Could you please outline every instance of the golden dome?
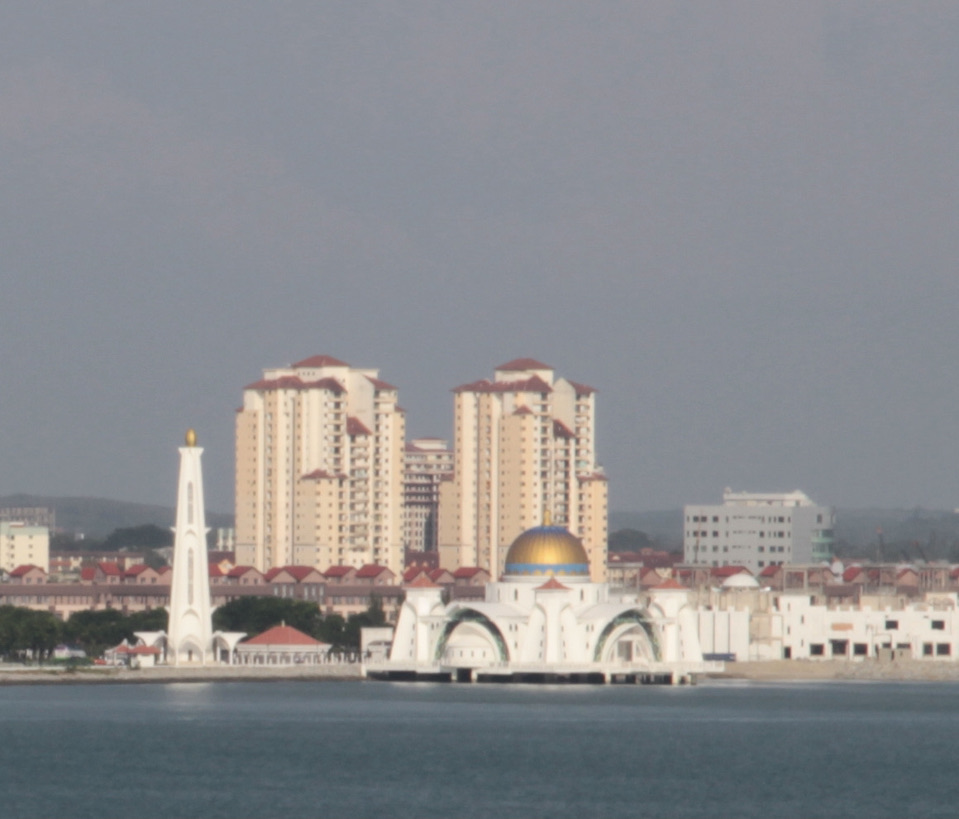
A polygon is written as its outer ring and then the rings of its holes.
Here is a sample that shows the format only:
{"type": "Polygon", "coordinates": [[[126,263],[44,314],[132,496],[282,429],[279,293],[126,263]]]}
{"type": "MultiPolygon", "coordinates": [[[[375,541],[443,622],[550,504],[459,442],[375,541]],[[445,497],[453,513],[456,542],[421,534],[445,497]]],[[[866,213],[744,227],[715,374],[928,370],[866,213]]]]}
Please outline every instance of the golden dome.
{"type": "Polygon", "coordinates": [[[187,447],[195,447],[197,438],[195,431],[192,428],[187,430],[185,438],[185,443],[187,447]]]}
{"type": "Polygon", "coordinates": [[[508,550],[505,561],[505,575],[544,576],[548,575],[589,577],[589,562],[586,552],[579,539],[561,526],[542,525],[523,532],[513,543],[508,550]]]}

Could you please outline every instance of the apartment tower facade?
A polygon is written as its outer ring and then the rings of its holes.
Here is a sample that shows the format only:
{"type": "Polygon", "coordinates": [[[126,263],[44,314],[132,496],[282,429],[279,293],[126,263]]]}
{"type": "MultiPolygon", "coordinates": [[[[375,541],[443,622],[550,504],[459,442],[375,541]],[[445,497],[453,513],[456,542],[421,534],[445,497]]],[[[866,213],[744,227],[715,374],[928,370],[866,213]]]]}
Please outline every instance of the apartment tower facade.
{"type": "Polygon", "coordinates": [[[446,440],[435,438],[417,438],[407,443],[405,447],[404,498],[404,545],[407,550],[436,552],[438,548],[438,519],[440,488],[443,481],[452,480],[454,472],[454,455],[446,440]]]}
{"type": "Polygon", "coordinates": [[[580,538],[589,558],[591,581],[602,582],[606,579],[607,520],[607,481],[596,461],[595,436],[595,389],[564,378],[556,378],[553,368],[532,359],[518,359],[496,367],[492,381],[484,379],[454,388],[454,479],[440,485],[439,565],[450,570],[459,566],[481,566],[497,579],[503,572],[505,554],[513,540],[524,531],[549,520],[580,538]]]}
{"type": "Polygon", "coordinates": [[[405,423],[404,411],[397,405],[397,388],[379,379],[377,369],[358,369],[329,356],[317,355],[287,367],[265,370],[261,380],[246,386],[236,420],[236,556],[237,564],[254,566],[261,571],[284,565],[309,565],[322,569],[341,564],[359,566],[369,563],[383,564],[399,575],[402,569],[403,483],[405,423]]]}

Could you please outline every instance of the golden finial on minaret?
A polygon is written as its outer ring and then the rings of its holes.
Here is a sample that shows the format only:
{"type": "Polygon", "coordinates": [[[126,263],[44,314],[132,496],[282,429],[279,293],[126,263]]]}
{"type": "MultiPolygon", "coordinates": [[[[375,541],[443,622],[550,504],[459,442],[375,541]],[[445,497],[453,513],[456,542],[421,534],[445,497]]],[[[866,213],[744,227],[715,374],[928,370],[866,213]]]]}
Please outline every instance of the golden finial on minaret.
{"type": "Polygon", "coordinates": [[[194,429],[191,428],[186,431],[185,442],[187,447],[195,447],[197,439],[196,433],[194,429]]]}
{"type": "Polygon", "coordinates": [[[543,515],[543,524],[541,525],[548,527],[552,525],[551,517],[551,513],[549,509],[545,509],[543,515]]]}

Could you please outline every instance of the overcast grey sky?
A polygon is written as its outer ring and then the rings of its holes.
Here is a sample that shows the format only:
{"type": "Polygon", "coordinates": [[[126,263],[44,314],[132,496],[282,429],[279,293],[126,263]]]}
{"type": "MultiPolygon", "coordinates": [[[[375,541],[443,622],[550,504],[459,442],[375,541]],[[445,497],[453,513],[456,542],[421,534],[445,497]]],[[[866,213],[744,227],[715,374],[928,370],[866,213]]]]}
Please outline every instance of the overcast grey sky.
{"type": "Polygon", "coordinates": [[[411,436],[451,433],[453,386],[485,376],[506,359],[530,355],[599,390],[599,449],[614,509],[642,511],[718,500],[722,489],[804,490],[824,504],[959,506],[959,212],[959,4],[952,2],[490,2],[11,2],[0,5],[0,344],[4,373],[0,411],[0,492],[86,495],[172,505],[182,432],[194,425],[204,448],[208,509],[233,511],[233,412],[261,370],[322,353],[374,368],[399,388],[411,436]]]}

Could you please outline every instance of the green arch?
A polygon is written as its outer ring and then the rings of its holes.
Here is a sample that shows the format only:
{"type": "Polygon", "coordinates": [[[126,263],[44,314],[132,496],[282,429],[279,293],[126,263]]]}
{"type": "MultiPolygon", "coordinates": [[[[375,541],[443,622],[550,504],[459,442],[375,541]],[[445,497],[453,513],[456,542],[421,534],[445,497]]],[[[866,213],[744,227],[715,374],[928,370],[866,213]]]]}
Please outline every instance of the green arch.
{"type": "Polygon", "coordinates": [[[655,660],[660,661],[662,656],[660,645],[654,629],[647,615],[642,611],[635,609],[630,609],[620,613],[605,626],[598,639],[594,653],[594,661],[601,662],[602,655],[608,638],[618,627],[628,624],[639,625],[644,631],[651,644],[655,660]]]}
{"type": "Polygon", "coordinates": [[[485,629],[492,638],[499,654],[499,660],[504,663],[509,661],[507,644],[497,626],[485,615],[475,609],[463,608],[454,613],[445,626],[442,634],[438,642],[434,656],[435,661],[440,661],[445,651],[449,637],[458,625],[465,622],[474,623],[485,629]]]}

